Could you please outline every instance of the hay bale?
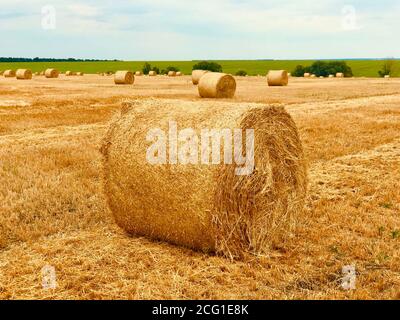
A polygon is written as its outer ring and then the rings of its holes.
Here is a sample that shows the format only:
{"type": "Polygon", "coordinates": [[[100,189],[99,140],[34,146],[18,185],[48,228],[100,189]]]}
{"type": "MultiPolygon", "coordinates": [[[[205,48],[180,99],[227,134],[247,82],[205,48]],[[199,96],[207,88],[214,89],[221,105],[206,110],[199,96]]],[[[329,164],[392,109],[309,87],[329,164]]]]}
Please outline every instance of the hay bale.
{"type": "Polygon", "coordinates": [[[59,76],[59,71],[57,69],[49,68],[51,69],[46,69],[45,73],[45,77],[48,78],[58,78],[59,76]]]}
{"type": "Polygon", "coordinates": [[[135,78],[132,72],[128,71],[118,71],[115,73],[114,80],[115,84],[133,84],[135,79],[135,78]]]}
{"type": "Polygon", "coordinates": [[[35,72],[34,74],[35,76],[39,76],[41,74],[39,72],[35,72]]]}
{"type": "Polygon", "coordinates": [[[193,85],[198,85],[199,82],[201,77],[205,74],[209,72],[208,70],[193,70],[192,73],[192,81],[193,85]]]}
{"type": "Polygon", "coordinates": [[[182,72],[178,71],[177,73],[176,71],[176,76],[182,76],[182,72]]]}
{"type": "Polygon", "coordinates": [[[241,257],[245,252],[266,253],[272,246],[282,242],[292,230],[294,216],[303,208],[307,185],[307,172],[302,146],[295,123],[282,107],[270,107],[258,104],[214,103],[151,99],[125,103],[121,116],[111,126],[102,145],[104,173],[104,187],[110,208],[118,225],[129,233],[209,252],[213,252],[230,257],[241,257]],[[176,121],[178,131],[191,127],[199,138],[203,129],[238,129],[246,135],[245,129],[254,129],[254,171],[248,175],[237,176],[237,164],[201,164],[203,143],[198,140],[198,164],[171,164],[171,155],[167,151],[168,164],[150,164],[146,156],[148,149],[153,143],[148,140],[149,131],[159,127],[168,138],[171,120],[176,121]]]}
{"type": "Polygon", "coordinates": [[[390,77],[390,75],[385,75],[384,78],[389,79],[390,77]]]}
{"type": "Polygon", "coordinates": [[[150,71],[149,74],[149,76],[157,76],[157,75],[156,71],[150,71]]]}
{"type": "Polygon", "coordinates": [[[176,76],[176,72],[174,71],[169,71],[168,74],[169,77],[175,77],[176,76]]]}
{"type": "Polygon", "coordinates": [[[72,76],[76,75],[75,72],[71,71],[66,71],[65,75],[68,76],[72,76]]]}
{"type": "Polygon", "coordinates": [[[304,78],[308,78],[312,75],[310,73],[304,73],[304,78]]]}
{"type": "Polygon", "coordinates": [[[269,86],[287,86],[288,82],[288,75],[287,71],[283,70],[270,70],[268,73],[267,77],[267,81],[269,86]]]}
{"type": "Polygon", "coordinates": [[[143,75],[142,71],[136,71],[135,74],[135,76],[142,76],[143,75]]]}
{"type": "Polygon", "coordinates": [[[329,77],[330,78],[334,78],[334,75],[330,74],[329,77]]]}
{"type": "Polygon", "coordinates": [[[3,76],[4,74],[4,77],[8,78],[15,77],[16,75],[16,74],[15,70],[5,70],[3,76]]]}
{"type": "Polygon", "coordinates": [[[234,96],[236,89],[236,82],[233,76],[227,74],[221,73],[212,73],[210,72],[205,74],[201,77],[198,85],[198,89],[200,97],[205,98],[231,98],[234,96]]]}
{"type": "Polygon", "coordinates": [[[84,76],[84,73],[82,72],[77,72],[76,75],[79,76],[84,76]]]}
{"type": "Polygon", "coordinates": [[[313,74],[309,77],[314,78],[316,78],[316,76],[317,75],[313,74]]]}
{"type": "Polygon", "coordinates": [[[18,69],[16,72],[16,78],[19,80],[28,80],[32,79],[32,74],[31,70],[27,69],[18,69]]]}
{"type": "Polygon", "coordinates": [[[339,78],[344,78],[344,74],[342,73],[336,73],[336,77],[339,78]]]}

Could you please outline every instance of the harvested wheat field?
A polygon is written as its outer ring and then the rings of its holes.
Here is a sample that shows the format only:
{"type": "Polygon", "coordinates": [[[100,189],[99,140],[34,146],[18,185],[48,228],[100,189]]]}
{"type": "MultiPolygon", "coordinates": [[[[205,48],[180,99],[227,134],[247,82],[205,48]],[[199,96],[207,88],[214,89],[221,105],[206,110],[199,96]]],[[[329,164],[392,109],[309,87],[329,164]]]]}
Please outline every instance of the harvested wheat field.
{"type": "MultiPolygon", "coordinates": [[[[191,76],[173,77],[137,77],[133,86],[115,86],[113,77],[86,74],[84,78],[61,76],[51,80],[37,76],[29,81],[19,81],[14,78],[0,77],[0,299],[400,299],[400,112],[400,79],[322,79],[290,78],[288,87],[268,87],[266,77],[236,77],[236,93],[232,99],[218,99],[200,98],[197,86],[193,86],[191,76]],[[210,113],[218,120],[219,105],[233,113],[246,106],[284,108],[296,125],[308,167],[308,190],[304,210],[295,209],[289,233],[260,254],[251,254],[235,259],[129,234],[117,225],[108,206],[103,179],[103,156],[100,151],[110,124],[121,112],[121,105],[127,101],[149,101],[159,101],[161,107],[153,110],[159,119],[169,106],[201,104],[201,113],[210,105],[210,113]],[[342,268],[354,264],[357,274],[356,290],[344,290],[341,285],[342,268]],[[41,269],[48,264],[56,270],[57,288],[43,291],[41,269]]],[[[163,181],[171,178],[162,173],[163,181]]],[[[194,186],[202,186],[199,179],[194,186]]],[[[189,203],[196,204],[194,197],[189,203]]]]}

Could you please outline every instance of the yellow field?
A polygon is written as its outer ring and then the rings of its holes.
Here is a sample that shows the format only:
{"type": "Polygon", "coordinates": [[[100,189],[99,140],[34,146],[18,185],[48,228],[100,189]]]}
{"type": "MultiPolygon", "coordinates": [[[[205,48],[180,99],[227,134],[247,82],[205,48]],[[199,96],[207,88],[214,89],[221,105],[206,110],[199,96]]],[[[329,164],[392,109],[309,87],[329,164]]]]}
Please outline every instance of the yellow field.
{"type": "Polygon", "coordinates": [[[162,77],[137,77],[134,86],[114,86],[112,77],[92,75],[81,77],[62,77],[58,79],[35,78],[29,82],[0,77],[0,299],[34,298],[43,299],[184,299],[400,299],[400,79],[291,79],[288,87],[267,87],[265,77],[237,78],[238,88],[234,101],[283,104],[295,120],[299,128],[309,162],[310,176],[310,191],[305,211],[298,213],[297,233],[266,256],[235,262],[163,243],[128,236],[114,224],[102,191],[100,144],[111,118],[125,99],[155,97],[198,101],[197,88],[192,85],[189,77],[170,78],[162,77]],[[357,290],[346,291],[341,288],[342,266],[355,264],[357,269],[357,290]],[[57,274],[57,290],[42,290],[41,268],[47,264],[55,266],[57,274]]]}

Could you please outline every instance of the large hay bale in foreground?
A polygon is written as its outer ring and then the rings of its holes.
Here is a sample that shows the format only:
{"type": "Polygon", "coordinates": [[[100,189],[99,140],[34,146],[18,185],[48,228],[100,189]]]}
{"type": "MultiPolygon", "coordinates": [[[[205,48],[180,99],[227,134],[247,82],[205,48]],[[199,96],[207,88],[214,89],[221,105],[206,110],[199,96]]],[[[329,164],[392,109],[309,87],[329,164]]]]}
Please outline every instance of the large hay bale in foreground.
{"type": "Polygon", "coordinates": [[[203,98],[231,98],[234,96],[236,89],[236,82],[233,76],[227,74],[221,73],[212,73],[210,72],[203,75],[200,79],[198,86],[199,95],[203,98]]]}
{"type": "Polygon", "coordinates": [[[336,73],[336,77],[339,78],[344,78],[344,74],[339,72],[340,73],[336,73]]]}
{"type": "MultiPolygon", "coordinates": [[[[272,246],[282,242],[292,230],[295,216],[303,207],[307,186],[306,168],[302,146],[295,123],[282,107],[268,107],[260,104],[195,102],[172,100],[149,99],[125,103],[120,116],[111,126],[102,145],[105,190],[109,205],[118,225],[131,234],[169,242],[207,252],[214,252],[231,257],[241,257],[245,252],[264,253],[272,246]],[[238,175],[236,162],[224,164],[217,161],[207,164],[213,157],[203,155],[203,141],[201,133],[207,130],[239,130],[245,142],[250,136],[245,129],[254,129],[254,171],[249,170],[246,175],[238,175]],[[178,143],[179,149],[174,149],[174,140],[187,128],[192,128],[192,142],[196,140],[195,149],[198,154],[187,165],[181,156],[188,153],[181,149],[183,142],[178,143]],[[152,131],[160,134],[158,142],[165,143],[165,162],[150,164],[148,154],[162,156],[163,152],[148,152],[155,141],[148,137],[152,131]],[[176,123],[178,134],[174,130],[172,120],[176,123]]],[[[212,156],[220,154],[222,161],[226,156],[221,156],[218,141],[224,146],[229,145],[228,140],[222,144],[217,132],[211,135],[213,143],[208,145],[210,150],[217,146],[212,156]]],[[[251,159],[251,141],[243,145],[243,153],[251,159]]],[[[230,148],[226,154],[240,155],[242,151],[235,148],[232,152],[230,148]]]]}
{"type": "Polygon", "coordinates": [[[192,73],[192,81],[193,85],[198,85],[199,82],[201,77],[205,74],[209,72],[208,70],[193,70],[192,73]]]}
{"type": "Polygon", "coordinates": [[[287,86],[288,84],[289,79],[288,78],[288,74],[286,70],[270,70],[268,73],[267,77],[267,81],[269,86],[287,86]]]}
{"type": "Polygon", "coordinates": [[[27,69],[18,69],[16,72],[16,78],[19,80],[28,80],[32,79],[32,74],[31,70],[27,69]]]}
{"type": "Polygon", "coordinates": [[[157,72],[155,71],[150,71],[149,74],[149,76],[157,76],[157,72]]]}
{"type": "Polygon", "coordinates": [[[5,70],[3,76],[4,74],[4,77],[8,78],[15,77],[16,75],[16,74],[15,70],[5,70]]]}
{"type": "Polygon", "coordinates": [[[132,72],[128,71],[117,71],[114,76],[114,80],[115,84],[133,84],[135,79],[135,78],[132,72]]]}
{"type": "Polygon", "coordinates": [[[48,78],[58,78],[60,73],[57,69],[49,68],[50,69],[46,69],[45,73],[45,77],[48,78]]]}

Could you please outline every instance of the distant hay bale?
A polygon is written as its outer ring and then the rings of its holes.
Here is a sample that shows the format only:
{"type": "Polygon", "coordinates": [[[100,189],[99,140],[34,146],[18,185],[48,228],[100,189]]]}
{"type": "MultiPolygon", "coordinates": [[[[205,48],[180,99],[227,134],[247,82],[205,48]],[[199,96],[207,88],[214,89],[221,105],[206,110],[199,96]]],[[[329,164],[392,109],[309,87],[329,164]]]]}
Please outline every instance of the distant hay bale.
{"type": "Polygon", "coordinates": [[[322,79],[325,77],[321,76],[318,78],[322,79]]]}
{"type": "Polygon", "coordinates": [[[110,209],[118,225],[130,234],[168,242],[206,252],[212,252],[232,258],[240,258],[248,253],[255,254],[267,253],[273,247],[282,243],[292,233],[297,214],[303,209],[307,187],[307,170],[302,146],[296,126],[290,115],[281,107],[269,107],[264,105],[243,103],[219,103],[148,99],[125,103],[120,117],[113,122],[103,142],[104,188],[110,209]],[[200,138],[202,130],[237,130],[245,135],[248,129],[254,129],[254,171],[249,175],[237,176],[237,164],[205,164],[201,162],[202,142],[197,149],[199,162],[186,165],[179,161],[175,164],[168,163],[150,164],[147,157],[148,149],[152,144],[148,139],[149,132],[155,128],[165,134],[164,143],[168,139],[171,120],[175,121],[178,129],[192,128],[195,135],[200,138]]]}
{"type": "Polygon", "coordinates": [[[176,76],[176,72],[174,71],[169,71],[168,74],[169,77],[175,77],[176,76]]]}
{"type": "Polygon", "coordinates": [[[385,75],[384,78],[389,79],[390,77],[390,75],[385,75]]]}
{"type": "Polygon", "coordinates": [[[114,80],[115,84],[133,84],[135,79],[135,78],[132,72],[128,71],[118,71],[115,73],[114,80]]]}
{"type": "Polygon", "coordinates": [[[268,73],[267,77],[267,81],[269,86],[287,86],[288,84],[288,75],[287,71],[283,70],[270,70],[268,73]]]}
{"type": "Polygon", "coordinates": [[[136,71],[135,74],[135,76],[142,76],[143,75],[142,71],[136,71]]]}
{"type": "Polygon", "coordinates": [[[16,72],[16,78],[19,80],[28,80],[32,79],[32,74],[31,70],[27,69],[18,69],[16,72]]]}
{"type": "Polygon", "coordinates": [[[34,74],[35,76],[39,76],[41,74],[39,72],[35,72],[34,74]]]}
{"type": "Polygon", "coordinates": [[[182,76],[182,72],[178,71],[177,73],[176,71],[176,76],[182,76]]]}
{"type": "Polygon", "coordinates": [[[149,74],[149,76],[157,76],[157,72],[155,71],[150,71],[149,74]]]}
{"type": "Polygon", "coordinates": [[[4,74],[4,77],[8,78],[15,77],[16,75],[16,74],[15,70],[5,70],[3,76],[4,74]]]}
{"type": "Polygon", "coordinates": [[[315,74],[311,74],[310,78],[311,77],[312,78],[316,78],[316,75],[315,74]]]}
{"type": "Polygon", "coordinates": [[[304,73],[304,78],[308,78],[312,75],[310,73],[304,73]]]}
{"type": "Polygon", "coordinates": [[[330,78],[334,78],[334,75],[330,74],[329,77],[330,78]]]}
{"type": "Polygon", "coordinates": [[[336,73],[336,78],[344,78],[344,74],[342,73],[336,73]]]}
{"type": "Polygon", "coordinates": [[[193,70],[192,73],[192,81],[193,85],[198,85],[199,82],[201,77],[205,74],[209,72],[208,70],[193,70]]]}
{"type": "Polygon", "coordinates": [[[234,96],[236,89],[236,82],[233,76],[223,73],[216,73],[208,72],[201,77],[198,85],[198,89],[200,97],[205,98],[231,98],[234,96]]]}
{"type": "Polygon", "coordinates": [[[76,75],[79,76],[84,76],[84,73],[82,72],[77,72],[76,75]]]}
{"type": "Polygon", "coordinates": [[[46,69],[45,73],[45,77],[48,78],[58,78],[59,74],[59,71],[57,69],[49,68],[51,69],[46,69]]]}

